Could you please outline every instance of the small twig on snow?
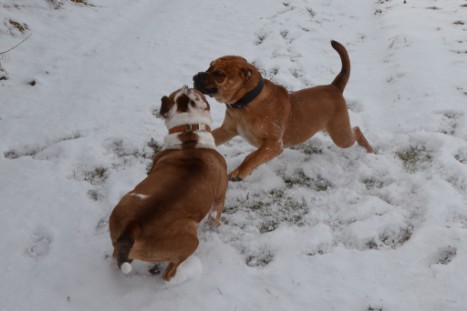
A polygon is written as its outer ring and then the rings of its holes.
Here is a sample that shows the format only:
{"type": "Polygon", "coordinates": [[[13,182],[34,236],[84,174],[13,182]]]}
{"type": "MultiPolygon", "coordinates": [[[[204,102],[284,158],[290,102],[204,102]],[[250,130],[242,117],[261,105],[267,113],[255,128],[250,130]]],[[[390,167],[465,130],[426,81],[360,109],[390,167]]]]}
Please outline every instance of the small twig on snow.
{"type": "Polygon", "coordinates": [[[1,52],[0,51],[0,56],[1,56],[11,51],[26,41],[32,34],[31,32],[29,35],[20,42],[15,45],[9,49],[5,51],[1,52]]]}

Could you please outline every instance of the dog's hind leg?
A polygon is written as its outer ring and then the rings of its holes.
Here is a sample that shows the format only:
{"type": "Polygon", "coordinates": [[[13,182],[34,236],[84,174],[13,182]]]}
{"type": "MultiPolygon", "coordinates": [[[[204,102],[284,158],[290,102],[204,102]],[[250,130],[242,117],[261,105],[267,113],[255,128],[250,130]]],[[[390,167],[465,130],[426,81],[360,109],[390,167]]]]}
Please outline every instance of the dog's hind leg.
{"type": "Polygon", "coordinates": [[[209,226],[214,228],[219,226],[221,224],[220,220],[221,214],[224,208],[225,198],[225,191],[223,191],[221,196],[214,201],[209,212],[208,218],[208,222],[209,226]]]}
{"type": "Polygon", "coordinates": [[[342,105],[340,105],[336,114],[334,117],[329,123],[326,129],[334,143],[341,148],[346,148],[350,147],[354,145],[355,141],[361,146],[365,148],[368,153],[373,153],[373,149],[364,136],[360,129],[357,127],[351,128],[348,112],[344,101],[342,105]]]}
{"type": "Polygon", "coordinates": [[[356,142],[361,146],[369,153],[374,153],[373,149],[364,136],[359,127],[350,128],[350,127],[343,126],[336,130],[332,130],[328,129],[328,132],[331,138],[336,145],[341,148],[347,148],[352,146],[356,142]]]}
{"type": "Polygon", "coordinates": [[[331,138],[336,145],[341,148],[347,148],[352,146],[356,142],[361,146],[369,153],[374,153],[373,149],[364,136],[359,127],[349,128],[343,126],[336,131],[328,130],[329,135],[330,134],[331,138]]]}
{"type": "Polygon", "coordinates": [[[352,146],[355,142],[356,138],[350,124],[349,118],[347,110],[343,104],[340,108],[340,110],[332,120],[328,124],[326,129],[331,138],[336,145],[341,148],[347,148],[352,146]]]}
{"type": "Polygon", "coordinates": [[[359,145],[365,148],[368,153],[374,153],[374,151],[370,144],[369,144],[367,140],[359,128],[360,127],[354,127],[353,130],[354,136],[356,140],[359,145]]]}
{"type": "Polygon", "coordinates": [[[180,246],[177,251],[177,255],[170,259],[170,263],[164,272],[163,277],[164,281],[169,281],[175,276],[178,266],[185,261],[188,257],[194,253],[198,246],[199,242],[196,230],[193,234],[187,235],[183,235],[178,237],[178,241],[173,241],[174,245],[178,245],[180,246]]]}
{"type": "Polygon", "coordinates": [[[158,234],[151,234],[144,238],[144,242],[136,243],[131,252],[130,256],[132,258],[150,262],[170,262],[162,276],[165,281],[169,281],[175,276],[178,266],[194,253],[200,243],[197,236],[197,223],[192,220],[183,220],[174,223],[170,226],[165,227],[163,231],[158,234]]]}

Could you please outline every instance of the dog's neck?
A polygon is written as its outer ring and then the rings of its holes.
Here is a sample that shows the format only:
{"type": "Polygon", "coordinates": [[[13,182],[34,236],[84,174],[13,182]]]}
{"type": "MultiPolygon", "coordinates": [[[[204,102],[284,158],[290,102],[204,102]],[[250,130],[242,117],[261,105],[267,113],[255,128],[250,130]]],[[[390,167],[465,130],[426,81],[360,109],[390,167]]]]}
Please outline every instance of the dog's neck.
{"type": "Polygon", "coordinates": [[[257,85],[252,90],[247,93],[240,99],[236,102],[232,104],[227,104],[227,107],[235,109],[239,109],[245,106],[253,100],[260,94],[264,87],[264,80],[260,75],[260,79],[257,85]]]}
{"type": "Polygon", "coordinates": [[[215,141],[213,136],[210,132],[206,131],[189,131],[191,132],[176,133],[167,135],[164,139],[164,149],[216,149],[215,141]]]}
{"type": "Polygon", "coordinates": [[[195,149],[203,148],[214,149],[216,148],[215,141],[210,129],[211,120],[209,117],[201,115],[194,115],[191,113],[183,113],[176,115],[170,120],[166,121],[166,125],[169,130],[169,134],[164,139],[164,149],[180,149],[197,148],[195,149]]]}
{"type": "Polygon", "coordinates": [[[169,134],[188,132],[203,131],[211,132],[211,130],[210,126],[204,123],[198,123],[192,124],[194,123],[187,123],[189,124],[185,124],[173,127],[169,129],[169,134]]]}

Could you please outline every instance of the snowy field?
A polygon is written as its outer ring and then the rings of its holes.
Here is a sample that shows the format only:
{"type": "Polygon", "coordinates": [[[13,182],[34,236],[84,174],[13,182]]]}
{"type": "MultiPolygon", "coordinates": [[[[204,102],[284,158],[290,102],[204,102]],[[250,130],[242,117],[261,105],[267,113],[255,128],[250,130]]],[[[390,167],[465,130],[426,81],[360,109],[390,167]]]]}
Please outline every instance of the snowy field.
{"type": "MultiPolygon", "coordinates": [[[[467,0],[371,0],[236,0],[179,0],[88,0],[84,5],[70,0],[0,0],[0,53],[0,68],[0,311],[97,310],[223,310],[456,311],[467,310],[467,20],[467,0]],[[210,231],[203,222],[199,227],[200,245],[194,256],[181,266],[175,279],[168,283],[148,272],[149,263],[135,262],[133,272],[127,276],[111,268],[108,217],[119,198],[144,178],[154,152],[159,149],[167,132],[162,120],[155,117],[161,98],[185,84],[192,85],[192,75],[207,69],[211,60],[226,54],[242,55],[257,66],[267,78],[292,90],[331,82],[340,69],[340,59],[329,43],[332,38],[346,45],[353,68],[345,91],[352,124],[360,127],[377,152],[369,155],[357,145],[343,151],[323,132],[255,170],[245,182],[230,183],[221,227],[210,231]]],[[[219,148],[232,171],[253,148],[238,137],[219,148]]],[[[225,107],[210,99],[215,126],[222,123],[225,107]]]]}

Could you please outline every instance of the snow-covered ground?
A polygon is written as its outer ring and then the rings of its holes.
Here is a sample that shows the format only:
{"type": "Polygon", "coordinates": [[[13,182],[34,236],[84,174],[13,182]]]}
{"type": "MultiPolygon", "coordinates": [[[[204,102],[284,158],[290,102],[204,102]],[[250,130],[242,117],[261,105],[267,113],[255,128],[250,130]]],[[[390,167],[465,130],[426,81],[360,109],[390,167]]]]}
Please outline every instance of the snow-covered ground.
{"type": "MultiPolygon", "coordinates": [[[[255,0],[179,0],[89,0],[88,6],[65,0],[0,0],[0,52],[4,52],[31,35],[25,42],[0,57],[0,310],[315,310],[388,311],[467,310],[467,25],[467,2],[463,0],[371,0],[255,0]],[[346,150],[338,149],[323,132],[257,169],[246,181],[229,184],[222,226],[213,231],[200,224],[200,246],[169,284],[148,273],[148,263],[136,262],[129,277],[111,269],[109,261],[112,248],[108,233],[108,217],[119,198],[144,177],[153,153],[162,143],[167,130],[162,121],[154,116],[162,97],[185,84],[191,85],[192,75],[207,68],[211,60],[226,54],[242,55],[259,67],[266,77],[293,90],[313,85],[330,83],[340,69],[340,59],[329,43],[332,38],[348,47],[353,70],[345,91],[352,123],[361,127],[377,154],[366,154],[358,145],[346,150]]],[[[233,170],[253,148],[239,137],[219,148],[233,170]]],[[[212,112],[216,126],[222,122],[225,107],[211,100],[212,112]]]]}

